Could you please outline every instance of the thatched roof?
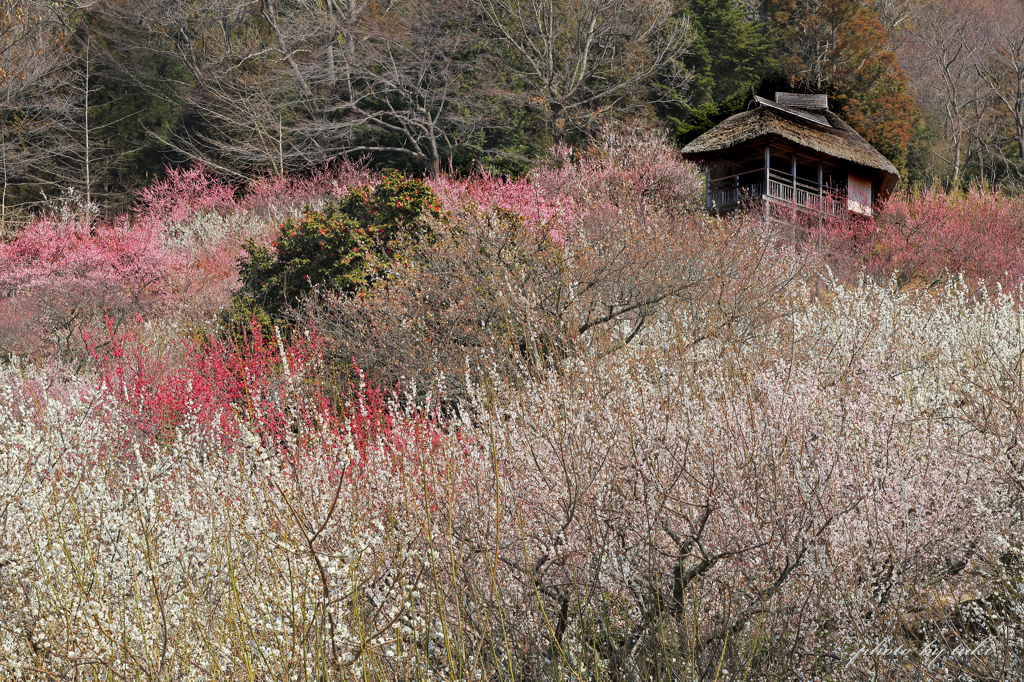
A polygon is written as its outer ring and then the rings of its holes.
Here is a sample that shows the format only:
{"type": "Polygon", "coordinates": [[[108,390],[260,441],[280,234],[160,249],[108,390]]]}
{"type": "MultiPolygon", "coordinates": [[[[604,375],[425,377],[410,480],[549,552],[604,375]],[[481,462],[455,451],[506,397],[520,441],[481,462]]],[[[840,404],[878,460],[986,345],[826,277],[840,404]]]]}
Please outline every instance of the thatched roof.
{"type": "Polygon", "coordinates": [[[754,108],[732,116],[695,139],[682,149],[683,156],[695,160],[704,160],[729,149],[745,146],[762,138],[779,138],[810,150],[871,169],[886,176],[882,183],[886,190],[891,190],[900,177],[896,168],[861,136],[835,114],[826,108],[813,108],[788,106],[758,97],[750,104],[754,108]]]}

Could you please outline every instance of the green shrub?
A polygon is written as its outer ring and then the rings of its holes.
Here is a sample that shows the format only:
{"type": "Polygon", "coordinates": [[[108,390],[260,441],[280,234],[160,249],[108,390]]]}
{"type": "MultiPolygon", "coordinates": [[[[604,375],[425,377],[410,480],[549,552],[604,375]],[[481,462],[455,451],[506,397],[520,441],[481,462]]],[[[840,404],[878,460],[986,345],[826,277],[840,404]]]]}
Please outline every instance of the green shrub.
{"type": "Polygon", "coordinates": [[[376,280],[385,276],[390,264],[403,258],[408,247],[431,235],[431,222],[441,216],[438,199],[425,183],[391,172],[375,187],[358,188],[336,203],[329,204],[319,211],[307,211],[299,221],[286,221],[278,238],[269,248],[250,242],[245,245],[247,256],[240,261],[241,288],[236,294],[226,321],[230,330],[247,332],[252,319],[258,319],[266,331],[276,324],[283,325],[284,314],[315,287],[350,294],[362,292],[376,280]]]}

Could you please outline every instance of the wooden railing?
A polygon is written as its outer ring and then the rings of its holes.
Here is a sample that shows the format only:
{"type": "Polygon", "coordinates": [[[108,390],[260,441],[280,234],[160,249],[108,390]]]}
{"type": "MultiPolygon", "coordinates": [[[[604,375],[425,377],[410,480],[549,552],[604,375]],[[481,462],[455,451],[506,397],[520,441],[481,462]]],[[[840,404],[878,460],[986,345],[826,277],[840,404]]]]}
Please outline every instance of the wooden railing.
{"type": "Polygon", "coordinates": [[[728,187],[708,192],[706,198],[706,209],[711,210],[721,210],[725,208],[730,208],[742,202],[763,197],[764,189],[763,181],[735,187],[728,187]]]}
{"type": "Polygon", "coordinates": [[[788,204],[799,210],[837,214],[846,210],[846,201],[837,200],[830,195],[820,196],[817,184],[809,183],[797,177],[795,187],[793,178],[773,170],[769,173],[768,192],[764,192],[764,182],[754,182],[736,186],[729,186],[740,179],[737,175],[712,182],[706,195],[706,208],[710,211],[729,210],[744,202],[756,199],[766,199],[774,203],[788,204]]]}
{"type": "Polygon", "coordinates": [[[810,191],[799,186],[795,188],[791,185],[773,181],[769,181],[768,199],[795,205],[796,208],[833,214],[837,214],[846,209],[845,202],[835,199],[828,195],[820,197],[816,188],[810,191]]]}

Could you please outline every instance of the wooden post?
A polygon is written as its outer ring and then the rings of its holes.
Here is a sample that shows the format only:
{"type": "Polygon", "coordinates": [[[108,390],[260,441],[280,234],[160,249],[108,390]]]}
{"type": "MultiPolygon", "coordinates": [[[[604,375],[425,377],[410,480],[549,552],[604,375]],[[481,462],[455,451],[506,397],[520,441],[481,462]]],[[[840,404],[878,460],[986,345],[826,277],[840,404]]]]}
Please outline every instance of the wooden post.
{"type": "Polygon", "coordinates": [[[768,220],[770,212],[770,187],[769,183],[770,179],[770,143],[766,143],[764,154],[764,175],[763,198],[765,213],[765,220],[768,220]]]}
{"type": "Polygon", "coordinates": [[[795,227],[797,212],[797,155],[795,151],[793,151],[791,159],[792,194],[792,214],[791,219],[793,223],[792,233],[792,240],[795,248],[795,227]]]}
{"type": "Polygon", "coordinates": [[[710,162],[706,164],[705,175],[705,210],[710,211],[711,209],[711,167],[710,162]]]}
{"type": "Polygon", "coordinates": [[[823,182],[823,162],[819,159],[817,164],[818,176],[818,204],[817,208],[818,212],[818,226],[819,230],[818,239],[818,244],[819,250],[821,245],[821,236],[824,220],[823,182]]]}

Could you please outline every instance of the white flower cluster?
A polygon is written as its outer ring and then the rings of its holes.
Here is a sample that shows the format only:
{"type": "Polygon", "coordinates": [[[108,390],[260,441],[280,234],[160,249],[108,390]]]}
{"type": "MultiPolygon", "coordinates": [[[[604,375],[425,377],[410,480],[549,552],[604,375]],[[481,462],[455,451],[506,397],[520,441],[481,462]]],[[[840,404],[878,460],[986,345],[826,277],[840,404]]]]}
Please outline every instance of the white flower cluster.
{"type": "Polygon", "coordinates": [[[25,373],[9,371],[0,380],[0,616],[0,677],[23,679],[63,678],[84,670],[106,680],[106,671],[125,677],[180,680],[231,679],[321,679],[325,676],[356,676],[363,667],[400,656],[407,646],[433,647],[432,656],[443,650],[443,629],[424,584],[428,577],[418,521],[394,515],[395,504],[378,504],[385,488],[396,501],[415,493],[416,483],[370,463],[344,473],[354,454],[350,435],[323,433],[315,449],[288,448],[300,461],[287,462],[260,447],[261,438],[246,429],[227,450],[221,434],[183,426],[173,441],[145,446],[124,441],[123,408],[112,398],[85,387],[58,400],[43,397],[26,406],[25,373]]]}
{"type": "Polygon", "coordinates": [[[855,677],[864,670],[844,667],[856,643],[902,628],[912,636],[971,636],[968,627],[994,632],[1008,656],[1022,653],[1021,546],[1024,321],[1015,298],[1003,293],[978,297],[957,286],[935,295],[864,286],[794,298],[792,313],[768,318],[757,335],[681,339],[683,312],[652,326],[620,353],[569,361],[548,376],[515,389],[491,386],[455,429],[393,404],[384,417],[363,406],[344,429],[294,415],[285,447],[269,448],[258,413],[247,414],[240,434],[213,433],[186,420],[174,436],[140,443],[123,424],[131,406],[82,382],[58,391],[27,367],[0,369],[0,677],[7,679],[297,680],[542,678],[682,679],[706,670],[752,671],[751,679],[855,677]],[[796,651],[790,658],[762,655],[766,651],[796,651]]]}

